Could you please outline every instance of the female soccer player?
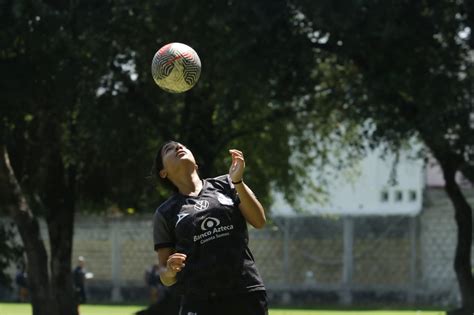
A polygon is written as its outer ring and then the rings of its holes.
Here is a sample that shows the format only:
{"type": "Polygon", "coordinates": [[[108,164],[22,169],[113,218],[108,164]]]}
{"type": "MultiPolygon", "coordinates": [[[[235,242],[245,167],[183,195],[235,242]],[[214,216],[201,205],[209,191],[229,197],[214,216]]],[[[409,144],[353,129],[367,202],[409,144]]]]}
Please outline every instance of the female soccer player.
{"type": "Polygon", "coordinates": [[[202,180],[197,173],[198,166],[191,151],[183,145],[174,141],[168,141],[160,148],[155,159],[154,172],[156,176],[171,183],[175,189],[175,193],[156,210],[153,221],[154,245],[158,255],[160,277],[164,285],[175,287],[182,296],[179,315],[268,315],[267,299],[264,285],[256,267],[253,256],[248,247],[248,237],[247,222],[256,228],[262,228],[266,222],[264,209],[251,190],[243,181],[245,163],[243,153],[237,150],[229,150],[232,160],[228,174],[217,177],[202,180]]]}

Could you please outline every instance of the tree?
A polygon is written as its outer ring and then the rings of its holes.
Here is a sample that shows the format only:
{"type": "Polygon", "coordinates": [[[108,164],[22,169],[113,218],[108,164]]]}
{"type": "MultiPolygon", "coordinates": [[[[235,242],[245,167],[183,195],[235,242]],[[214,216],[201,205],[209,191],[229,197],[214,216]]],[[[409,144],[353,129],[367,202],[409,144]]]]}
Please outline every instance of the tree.
{"type": "Polygon", "coordinates": [[[112,203],[150,210],[156,191],[144,183],[154,152],[162,141],[172,137],[188,144],[200,158],[200,168],[203,177],[227,170],[226,148],[239,147],[246,153],[249,167],[246,178],[267,204],[271,180],[292,196],[304,182],[303,166],[309,159],[289,162],[293,146],[306,147],[313,137],[293,119],[304,118],[310,104],[299,97],[310,94],[314,87],[316,62],[307,35],[296,28],[295,12],[283,1],[198,2],[190,1],[113,1],[75,0],[67,3],[52,1],[16,1],[2,0],[0,40],[10,44],[0,49],[0,70],[11,75],[2,79],[0,118],[1,166],[4,170],[13,206],[8,209],[19,230],[26,250],[34,315],[77,314],[70,274],[74,216],[78,208],[102,208],[112,203]],[[157,48],[170,41],[183,41],[196,49],[203,62],[202,76],[198,85],[186,94],[175,96],[164,93],[155,86],[150,76],[150,61],[157,48]],[[39,230],[39,218],[44,218],[48,227],[49,253],[39,230]]]}
{"type": "Polygon", "coordinates": [[[347,94],[334,94],[335,99],[353,99],[350,107],[344,101],[332,103],[345,119],[359,122],[361,126],[369,126],[365,133],[374,145],[381,143],[389,143],[395,148],[413,136],[417,136],[438,161],[443,171],[446,184],[445,189],[455,208],[455,217],[458,228],[454,266],[462,298],[462,308],[452,313],[471,314],[474,310],[474,281],[471,269],[472,223],[472,210],[455,179],[456,172],[461,171],[472,179],[474,129],[472,122],[472,96],[473,42],[471,32],[473,25],[473,16],[472,4],[467,1],[401,1],[390,3],[372,0],[354,2],[328,1],[294,1],[295,8],[302,13],[302,25],[314,39],[314,48],[336,55],[337,63],[345,69],[339,76],[347,87],[347,94]]]}
{"type": "Polygon", "coordinates": [[[21,259],[21,247],[15,243],[14,236],[14,229],[12,225],[8,225],[4,223],[0,223],[0,236],[3,241],[0,245],[0,278],[2,285],[10,287],[11,283],[11,279],[9,275],[5,273],[5,269],[9,267],[13,263],[20,263],[21,259]]]}
{"type": "MultiPolygon", "coordinates": [[[[15,227],[13,222],[9,221],[5,221],[1,220],[0,223],[0,239],[2,239],[2,243],[0,243],[0,283],[4,284],[5,286],[9,286],[11,282],[11,277],[6,273],[6,269],[12,264],[21,262],[22,248],[16,243],[15,238],[15,227]]],[[[6,201],[10,199],[6,193],[8,190],[6,186],[5,174],[1,171],[2,169],[0,167],[0,200],[2,201],[2,205],[0,207],[0,213],[2,213],[2,208],[4,208],[8,205],[6,201]]]]}

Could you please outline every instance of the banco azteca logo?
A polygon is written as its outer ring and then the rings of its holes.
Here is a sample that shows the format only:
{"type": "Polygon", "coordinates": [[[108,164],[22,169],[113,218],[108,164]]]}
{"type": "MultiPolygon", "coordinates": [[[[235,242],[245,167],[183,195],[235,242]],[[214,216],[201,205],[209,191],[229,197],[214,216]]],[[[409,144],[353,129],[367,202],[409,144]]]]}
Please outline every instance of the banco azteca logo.
{"type": "Polygon", "coordinates": [[[194,206],[195,210],[200,211],[206,210],[209,206],[209,202],[206,200],[199,200],[194,206]]]}
{"type": "Polygon", "coordinates": [[[220,221],[216,218],[212,217],[207,217],[201,224],[201,230],[209,230],[214,228],[220,225],[220,221]]]}

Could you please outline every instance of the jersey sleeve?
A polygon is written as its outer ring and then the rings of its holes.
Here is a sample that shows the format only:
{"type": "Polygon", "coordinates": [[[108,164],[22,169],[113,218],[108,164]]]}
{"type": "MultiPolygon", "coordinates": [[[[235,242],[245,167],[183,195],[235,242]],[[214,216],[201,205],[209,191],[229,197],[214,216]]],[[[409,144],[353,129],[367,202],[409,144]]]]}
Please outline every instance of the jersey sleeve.
{"type": "Polygon", "coordinates": [[[153,231],[154,247],[155,251],[160,248],[171,247],[175,247],[175,241],[171,230],[168,223],[162,213],[158,210],[154,213],[153,222],[153,231]]]}

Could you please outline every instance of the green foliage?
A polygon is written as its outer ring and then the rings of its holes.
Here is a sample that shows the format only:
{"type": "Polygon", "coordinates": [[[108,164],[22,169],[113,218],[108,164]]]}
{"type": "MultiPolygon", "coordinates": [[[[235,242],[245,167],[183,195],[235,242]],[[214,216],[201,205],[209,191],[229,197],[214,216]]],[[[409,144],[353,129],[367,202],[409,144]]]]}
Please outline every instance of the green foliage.
{"type": "Polygon", "coordinates": [[[20,262],[21,258],[22,250],[21,246],[15,242],[14,235],[15,237],[14,229],[13,225],[3,221],[0,221],[0,238],[3,242],[0,242],[0,283],[6,286],[11,287],[11,280],[10,275],[6,273],[6,269],[13,264],[20,262]]]}
{"type": "MultiPolygon", "coordinates": [[[[59,156],[65,182],[74,177],[80,203],[88,208],[99,208],[116,203],[121,208],[148,209],[167,193],[159,186],[157,192],[147,179],[155,152],[162,142],[171,138],[187,143],[198,157],[202,176],[211,176],[226,172],[228,161],[227,148],[238,147],[244,151],[248,162],[247,180],[268,205],[271,185],[284,191],[291,202],[301,187],[311,185],[305,176],[307,165],[315,162],[321,165],[329,163],[328,152],[347,146],[352,156],[363,152],[361,137],[370,137],[373,146],[385,141],[395,146],[422,130],[438,133],[437,140],[460,129],[457,139],[472,141],[465,101],[470,83],[467,40],[459,39],[459,32],[467,25],[468,16],[462,13],[462,4],[440,1],[436,5],[407,1],[388,4],[372,0],[345,3],[330,1],[276,1],[244,2],[100,1],[74,1],[71,6],[53,2],[2,1],[2,42],[11,43],[0,50],[2,72],[16,75],[2,80],[2,137],[9,145],[15,167],[28,192],[39,197],[36,209],[40,209],[47,194],[39,189],[47,186],[51,161],[59,156]],[[159,47],[171,41],[184,42],[196,49],[203,63],[202,77],[194,89],[184,95],[170,95],[158,89],[150,75],[150,60],[159,47]],[[460,106],[445,106],[455,100],[460,106]]],[[[462,147],[460,140],[450,142],[453,147],[462,147]]],[[[341,154],[339,163],[350,157],[341,154]]]]}
{"type": "Polygon", "coordinates": [[[336,56],[345,71],[352,68],[356,72],[338,72],[338,78],[346,84],[352,96],[352,104],[332,104],[340,107],[345,117],[367,127],[366,134],[375,146],[380,143],[389,143],[396,147],[414,135],[420,136],[430,147],[443,148],[461,155],[469,153],[473,143],[471,120],[472,59],[470,55],[470,36],[466,29],[472,19],[467,9],[468,4],[462,1],[439,1],[435,2],[403,1],[388,3],[382,1],[369,0],[344,3],[337,1],[295,1],[295,5],[305,16],[305,23],[318,34],[315,38],[315,46],[336,56]]]}
{"type": "MultiPolygon", "coordinates": [[[[297,14],[286,1],[241,1],[237,2],[195,1],[89,1],[73,1],[70,5],[48,1],[2,1],[2,42],[11,43],[0,50],[2,73],[16,73],[5,80],[5,91],[2,95],[1,128],[4,140],[9,146],[14,166],[25,190],[35,203],[34,211],[46,211],[53,200],[60,200],[66,190],[57,187],[68,187],[75,191],[80,208],[101,209],[114,204],[123,209],[130,207],[150,211],[167,194],[162,187],[154,188],[147,179],[155,152],[163,141],[175,138],[190,147],[198,158],[202,177],[213,176],[227,172],[229,160],[227,150],[235,146],[245,152],[248,168],[245,179],[265,203],[269,205],[271,184],[285,192],[290,200],[307,183],[305,166],[320,156],[311,148],[317,142],[318,151],[326,151],[329,147],[324,144],[338,119],[331,109],[329,97],[325,89],[340,88],[336,78],[317,93],[316,102],[309,102],[315,85],[331,76],[335,61],[323,53],[316,56],[306,32],[298,27],[300,21],[297,14]],[[167,42],[185,42],[197,51],[203,63],[202,76],[196,87],[184,95],[166,94],[155,85],[150,74],[150,63],[155,51],[167,42]],[[297,150],[303,153],[314,151],[300,159],[290,159],[297,150]],[[322,102],[329,103],[323,112],[313,105],[322,102]],[[323,130],[322,136],[315,138],[318,130],[323,130]]],[[[337,141],[348,136],[341,134],[337,141]]],[[[351,130],[347,125],[341,131],[351,130]]]]}

